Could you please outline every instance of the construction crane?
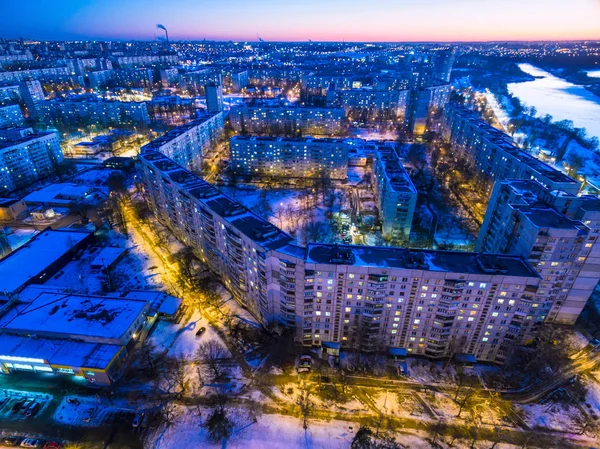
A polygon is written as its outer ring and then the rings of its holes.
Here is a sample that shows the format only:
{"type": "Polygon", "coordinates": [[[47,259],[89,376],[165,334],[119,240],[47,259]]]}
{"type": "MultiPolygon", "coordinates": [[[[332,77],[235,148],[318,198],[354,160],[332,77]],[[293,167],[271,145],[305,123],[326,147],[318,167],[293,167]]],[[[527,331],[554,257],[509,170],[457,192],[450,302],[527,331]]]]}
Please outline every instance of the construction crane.
{"type": "Polygon", "coordinates": [[[259,42],[264,43],[265,41],[260,37],[258,33],[256,34],[258,35],[256,35],[259,42]]]}

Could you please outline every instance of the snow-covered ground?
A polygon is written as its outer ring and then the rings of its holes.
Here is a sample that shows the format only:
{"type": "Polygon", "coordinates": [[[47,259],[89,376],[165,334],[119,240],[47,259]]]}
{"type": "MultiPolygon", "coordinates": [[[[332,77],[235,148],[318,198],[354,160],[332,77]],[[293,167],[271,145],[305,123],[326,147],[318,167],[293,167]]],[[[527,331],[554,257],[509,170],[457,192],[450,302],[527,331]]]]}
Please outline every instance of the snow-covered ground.
{"type": "MultiPolygon", "coordinates": [[[[341,421],[331,421],[309,420],[309,427],[305,433],[300,419],[279,415],[264,415],[255,423],[241,411],[231,411],[235,423],[233,436],[227,441],[226,448],[231,449],[345,449],[349,448],[356,432],[360,424],[341,421]]],[[[166,429],[160,429],[151,437],[145,446],[157,449],[179,449],[183,447],[208,448],[218,448],[223,447],[221,443],[213,444],[209,441],[206,429],[202,427],[203,419],[210,410],[204,410],[201,418],[189,410],[179,407],[180,416],[177,420],[176,424],[166,429]]],[[[410,435],[398,434],[398,442],[415,449],[424,449],[432,447],[421,438],[410,435]]]]}

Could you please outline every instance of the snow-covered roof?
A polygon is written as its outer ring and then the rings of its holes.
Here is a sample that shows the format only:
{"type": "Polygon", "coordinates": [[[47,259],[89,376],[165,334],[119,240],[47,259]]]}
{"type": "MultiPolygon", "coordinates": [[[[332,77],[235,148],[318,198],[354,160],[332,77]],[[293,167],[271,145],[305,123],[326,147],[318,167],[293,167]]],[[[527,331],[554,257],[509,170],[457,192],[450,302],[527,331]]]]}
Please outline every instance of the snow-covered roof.
{"type": "Polygon", "coordinates": [[[144,290],[129,291],[125,296],[125,298],[140,299],[145,300],[151,303],[151,307],[161,314],[168,315],[175,315],[182,304],[182,299],[172,296],[160,291],[144,290]]]}
{"type": "Polygon", "coordinates": [[[127,248],[119,247],[104,247],[98,253],[90,265],[93,269],[94,268],[98,267],[102,269],[109,267],[127,251],[127,248]]]}
{"type": "Polygon", "coordinates": [[[55,262],[91,234],[81,230],[76,231],[68,230],[46,230],[41,233],[14,252],[0,261],[0,291],[11,293],[16,291],[55,262]]]}
{"type": "Polygon", "coordinates": [[[5,333],[20,333],[48,335],[65,338],[78,338],[88,341],[96,339],[119,339],[124,335],[139,316],[144,313],[148,304],[146,300],[66,294],[55,292],[42,292],[37,298],[22,308],[15,314],[0,321],[1,331],[5,333]]]}
{"type": "Polygon", "coordinates": [[[69,204],[84,198],[91,192],[92,188],[88,186],[84,186],[71,183],[55,183],[33,192],[26,196],[23,200],[28,204],[46,204],[50,203],[59,204],[69,204]]]}
{"type": "Polygon", "coordinates": [[[502,274],[508,276],[519,276],[535,278],[540,278],[535,270],[522,258],[518,256],[451,251],[408,249],[404,248],[315,244],[309,244],[307,252],[306,262],[317,264],[348,265],[387,268],[398,268],[410,270],[420,270],[472,274],[502,274]]]}
{"type": "Polygon", "coordinates": [[[70,367],[105,369],[123,347],[119,345],[91,343],[68,340],[26,337],[14,335],[0,335],[0,362],[3,358],[18,357],[33,359],[40,359],[40,363],[47,362],[53,365],[60,365],[70,367]]]}

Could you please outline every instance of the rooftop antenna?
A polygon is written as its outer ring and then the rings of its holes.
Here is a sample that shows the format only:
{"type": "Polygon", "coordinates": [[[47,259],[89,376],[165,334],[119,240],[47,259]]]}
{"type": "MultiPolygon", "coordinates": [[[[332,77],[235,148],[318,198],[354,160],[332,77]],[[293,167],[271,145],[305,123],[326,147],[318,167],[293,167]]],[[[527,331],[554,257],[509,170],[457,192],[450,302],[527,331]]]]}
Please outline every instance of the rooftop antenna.
{"type": "Polygon", "coordinates": [[[157,24],[157,28],[165,31],[167,45],[169,45],[169,38],[167,29],[164,25],[160,24],[157,24]]]}

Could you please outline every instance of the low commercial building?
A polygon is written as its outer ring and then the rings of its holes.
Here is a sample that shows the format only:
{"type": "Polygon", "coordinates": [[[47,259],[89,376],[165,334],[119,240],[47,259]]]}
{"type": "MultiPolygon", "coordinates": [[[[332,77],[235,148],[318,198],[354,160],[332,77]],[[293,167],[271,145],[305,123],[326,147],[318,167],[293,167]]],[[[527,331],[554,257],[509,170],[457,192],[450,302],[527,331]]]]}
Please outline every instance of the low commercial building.
{"type": "Polygon", "coordinates": [[[230,168],[235,174],[253,176],[267,176],[291,178],[314,178],[347,179],[349,141],[342,139],[284,138],[254,136],[250,137],[236,136],[230,140],[230,155],[231,161],[230,168]]]}
{"type": "Polygon", "coordinates": [[[29,372],[80,377],[92,386],[105,386],[113,383],[121,376],[128,349],[137,341],[139,335],[147,324],[147,316],[151,305],[147,300],[136,299],[67,294],[60,292],[42,291],[34,300],[24,303],[15,303],[10,307],[4,308],[0,317],[0,365],[5,373],[29,372]]]}
{"type": "Polygon", "coordinates": [[[58,165],[62,162],[64,158],[57,133],[51,132],[29,134],[19,139],[7,140],[0,140],[0,193],[8,193],[27,186],[36,181],[50,175],[56,171],[58,165]]]}
{"type": "Polygon", "coordinates": [[[26,214],[27,210],[27,205],[23,199],[13,198],[0,198],[0,220],[5,221],[13,221],[26,214]]]}
{"type": "Polygon", "coordinates": [[[215,144],[224,132],[224,123],[223,112],[214,114],[210,114],[184,125],[177,127],[160,137],[142,147],[142,153],[149,151],[159,151],[186,168],[195,169],[201,169],[204,154],[215,144]]]}
{"type": "Polygon", "coordinates": [[[45,206],[68,207],[76,203],[84,200],[92,194],[95,189],[89,186],[71,183],[55,183],[32,192],[23,198],[24,202],[29,206],[45,206]]]}
{"type": "Polygon", "coordinates": [[[31,284],[42,284],[67,264],[72,258],[76,252],[85,247],[93,240],[93,233],[82,230],[70,230],[66,229],[54,230],[48,229],[37,235],[25,244],[0,261],[0,300],[13,298],[26,287],[31,284]]]}

